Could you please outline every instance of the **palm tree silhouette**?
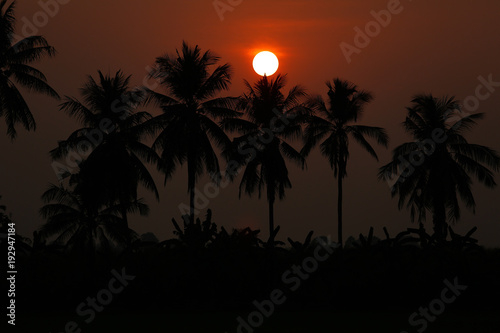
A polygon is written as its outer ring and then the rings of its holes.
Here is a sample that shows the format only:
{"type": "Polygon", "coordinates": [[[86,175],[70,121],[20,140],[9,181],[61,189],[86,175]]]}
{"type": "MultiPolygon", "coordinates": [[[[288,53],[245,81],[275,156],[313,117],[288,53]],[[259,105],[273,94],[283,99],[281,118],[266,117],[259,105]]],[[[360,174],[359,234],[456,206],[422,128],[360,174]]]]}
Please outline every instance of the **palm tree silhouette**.
{"type": "Polygon", "coordinates": [[[150,100],[160,106],[163,113],[152,120],[159,133],[152,147],[160,151],[165,175],[165,182],[172,176],[177,166],[187,163],[188,175],[188,191],[190,198],[190,206],[189,213],[191,222],[194,222],[195,196],[195,187],[198,179],[205,169],[211,174],[214,179],[220,179],[220,168],[218,158],[211,141],[220,149],[225,150],[230,144],[230,140],[222,129],[215,121],[225,118],[239,116],[238,112],[234,110],[235,98],[225,97],[216,97],[219,93],[228,89],[230,84],[231,72],[229,64],[219,65],[210,74],[210,67],[216,65],[220,58],[207,51],[203,54],[198,46],[192,48],[184,41],[181,52],[177,51],[176,56],[170,55],[165,55],[156,59],[156,69],[151,73],[151,77],[157,79],[166,90],[168,95],[150,91],[150,100]]]}
{"type": "Polygon", "coordinates": [[[39,229],[39,236],[44,240],[53,238],[52,244],[63,246],[70,252],[84,257],[88,255],[91,263],[98,253],[107,253],[117,248],[122,248],[132,242],[137,236],[134,231],[125,226],[120,215],[124,208],[130,213],[138,212],[142,215],[147,215],[149,211],[148,207],[140,200],[108,206],[102,204],[96,207],[95,203],[89,203],[85,201],[87,197],[73,190],[68,189],[63,186],[50,185],[41,198],[46,203],[40,210],[40,214],[47,222],[39,229]]]}
{"type": "MultiPolygon", "coordinates": [[[[269,229],[271,242],[275,233],[274,220],[274,203],[278,197],[281,201],[285,196],[285,189],[292,187],[288,174],[285,157],[298,164],[304,169],[305,161],[302,155],[284,140],[300,138],[302,134],[301,122],[307,111],[300,102],[302,98],[306,96],[304,89],[299,86],[294,86],[285,97],[282,91],[286,84],[286,76],[279,75],[273,80],[269,80],[266,75],[252,86],[246,81],[244,82],[249,91],[241,97],[239,103],[239,108],[243,109],[248,120],[239,118],[227,119],[223,120],[222,124],[225,129],[231,131],[237,131],[243,135],[233,140],[234,149],[232,158],[239,165],[245,165],[245,170],[243,174],[239,189],[240,199],[243,189],[250,197],[258,188],[259,198],[265,185],[269,211],[269,229]]],[[[236,175],[234,172],[228,172],[229,178],[234,179],[236,175]]]]}
{"type": "Polygon", "coordinates": [[[301,152],[305,157],[321,141],[326,138],[320,145],[322,155],[327,158],[338,182],[338,241],[341,247],[343,243],[342,234],[342,219],[343,179],[347,175],[346,170],[349,153],[349,137],[353,138],[365,150],[378,161],[378,156],[370,143],[366,140],[366,136],[375,139],[377,143],[387,147],[388,143],[388,137],[384,128],[368,126],[353,125],[363,113],[364,106],[374,98],[368,91],[358,90],[357,86],[349,82],[336,78],[333,83],[327,82],[328,92],[328,107],[321,96],[311,98],[309,102],[315,113],[308,118],[304,138],[305,144],[301,152]]]}
{"type": "MultiPolygon", "coordinates": [[[[82,196],[88,195],[84,202],[98,206],[103,203],[112,204],[116,201],[125,203],[137,200],[137,192],[138,184],[142,184],[145,188],[153,192],[158,200],[159,195],[154,181],[143,161],[157,165],[161,165],[159,157],[151,148],[140,141],[144,135],[150,133],[150,129],[144,124],[153,117],[147,112],[135,112],[137,106],[135,102],[144,98],[141,92],[129,90],[129,84],[130,76],[125,77],[121,71],[116,72],[114,76],[104,75],[99,71],[99,81],[89,75],[87,84],[80,90],[85,101],[81,102],[74,98],[66,97],[60,108],[77,119],[83,127],[72,133],[67,140],[59,142],[58,147],[51,151],[52,159],[59,159],[78,152],[79,173],[73,175],[71,182],[75,183],[82,196]],[[83,152],[81,147],[87,147],[88,151],[83,152]]],[[[122,204],[123,209],[122,216],[123,222],[128,226],[127,212],[122,204]]]]}
{"type": "Polygon", "coordinates": [[[460,209],[457,194],[469,209],[475,210],[475,201],[471,190],[472,176],[487,187],[493,189],[496,185],[493,174],[489,167],[496,171],[500,169],[500,157],[496,152],[485,146],[469,143],[462,135],[476,124],[476,119],[483,119],[484,113],[465,115],[460,111],[460,103],[453,98],[436,98],[431,95],[417,95],[412,101],[412,106],[408,108],[408,114],[403,124],[406,131],[410,133],[415,141],[402,144],[394,149],[392,161],[380,168],[379,178],[392,182],[391,191],[392,197],[399,195],[398,208],[402,209],[407,202],[406,207],[410,209],[412,222],[417,214],[419,223],[425,221],[427,209],[432,215],[435,235],[438,240],[445,240],[447,235],[448,222],[456,222],[460,217],[460,209]]]}
{"type": "Polygon", "coordinates": [[[14,32],[16,20],[14,13],[16,1],[13,1],[10,5],[6,6],[7,0],[0,1],[0,117],[4,116],[7,126],[7,135],[13,140],[17,137],[16,124],[20,123],[27,131],[36,129],[36,123],[28,105],[16,85],[32,91],[44,94],[59,99],[59,95],[48,85],[47,80],[43,73],[30,65],[32,63],[46,56],[52,57],[55,53],[55,49],[49,45],[45,38],[40,36],[30,36],[16,42],[14,39],[14,32]]]}

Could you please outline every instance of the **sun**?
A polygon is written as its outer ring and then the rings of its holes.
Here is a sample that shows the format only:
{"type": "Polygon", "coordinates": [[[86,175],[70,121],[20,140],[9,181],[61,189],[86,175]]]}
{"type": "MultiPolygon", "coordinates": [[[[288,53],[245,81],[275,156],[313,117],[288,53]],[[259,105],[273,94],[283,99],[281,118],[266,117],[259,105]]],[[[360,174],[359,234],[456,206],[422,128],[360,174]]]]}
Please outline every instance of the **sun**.
{"type": "Polygon", "coordinates": [[[278,58],[272,52],[266,51],[262,51],[255,56],[253,62],[253,67],[256,73],[262,76],[266,75],[267,76],[273,75],[278,70],[279,64],[278,58]]]}

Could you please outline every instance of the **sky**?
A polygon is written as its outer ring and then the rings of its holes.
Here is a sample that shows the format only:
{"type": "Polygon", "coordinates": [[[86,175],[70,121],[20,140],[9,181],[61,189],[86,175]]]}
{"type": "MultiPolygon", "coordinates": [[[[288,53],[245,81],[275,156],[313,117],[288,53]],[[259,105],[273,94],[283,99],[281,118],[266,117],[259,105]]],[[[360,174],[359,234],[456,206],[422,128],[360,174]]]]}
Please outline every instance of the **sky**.
{"type": "MultiPolygon", "coordinates": [[[[204,50],[210,49],[233,67],[232,87],[225,95],[236,96],[244,92],[243,79],[254,82],[260,78],[252,69],[252,58],[258,51],[270,50],[281,59],[278,73],[287,74],[289,89],[296,84],[305,87],[308,93],[326,95],[326,81],[339,77],[371,92],[375,98],[367,107],[358,124],[385,127],[391,139],[389,149],[376,146],[380,161],[376,161],[354,143],[350,147],[347,178],[344,183],[344,237],[368,233],[370,226],[374,227],[376,236],[383,237],[383,226],[387,227],[391,236],[416,225],[410,223],[409,212],[397,210],[397,200],[391,198],[388,184],[377,180],[377,168],[388,162],[393,147],[412,139],[401,129],[408,107],[414,94],[431,93],[436,97],[453,96],[460,100],[473,101],[478,92],[483,96],[475,108],[487,115],[467,137],[470,142],[486,145],[500,152],[500,84],[478,89],[482,82],[480,78],[500,83],[500,44],[498,40],[498,21],[500,17],[500,2],[493,0],[466,1],[462,0],[375,0],[272,0],[228,0],[152,1],[43,0],[39,1],[18,1],[16,14],[18,19],[17,35],[41,34],[57,49],[57,57],[36,64],[60,95],[79,97],[79,90],[88,75],[97,75],[97,69],[113,75],[119,69],[132,76],[131,86],[144,84],[148,66],[153,65],[156,57],[173,52],[185,41],[204,50]]],[[[5,122],[0,119],[0,151],[0,196],[17,224],[18,233],[28,237],[44,223],[37,213],[43,204],[40,197],[49,184],[58,182],[48,152],[78,127],[77,122],[59,110],[58,101],[26,92],[25,96],[37,121],[37,132],[27,132],[19,127],[19,136],[13,143],[7,138],[5,122]]],[[[293,188],[287,191],[285,200],[275,205],[275,223],[281,226],[279,239],[303,240],[310,229],[317,235],[330,235],[336,240],[336,181],[327,161],[315,150],[307,160],[307,171],[290,164],[289,169],[293,188]]],[[[161,192],[159,204],[151,194],[142,192],[151,209],[149,218],[134,217],[130,226],[139,233],[152,232],[160,239],[173,238],[171,218],[180,219],[179,204],[188,203],[186,167],[182,167],[163,188],[163,176],[154,174],[161,192]]],[[[267,201],[256,196],[238,198],[239,178],[207,203],[212,210],[214,222],[228,229],[249,227],[262,230],[262,236],[267,237],[267,201]]],[[[500,188],[492,190],[473,185],[477,206],[475,215],[465,212],[454,230],[463,234],[474,226],[479,228],[475,235],[485,247],[500,247],[500,188]]],[[[202,191],[209,179],[202,177],[197,188],[202,191]]],[[[160,110],[148,109],[153,114],[159,114],[160,110]]]]}

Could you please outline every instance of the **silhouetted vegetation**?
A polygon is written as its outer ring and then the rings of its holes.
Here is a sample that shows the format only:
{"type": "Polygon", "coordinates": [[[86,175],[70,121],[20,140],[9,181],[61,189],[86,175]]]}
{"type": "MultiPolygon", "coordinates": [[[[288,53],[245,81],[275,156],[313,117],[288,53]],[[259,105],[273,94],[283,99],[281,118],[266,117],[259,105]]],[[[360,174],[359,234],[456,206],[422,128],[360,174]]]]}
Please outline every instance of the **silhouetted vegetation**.
{"type": "Polygon", "coordinates": [[[148,90],[150,99],[162,109],[163,113],[153,119],[152,125],[159,132],[153,145],[154,150],[160,150],[165,178],[165,182],[172,176],[177,166],[187,163],[188,173],[188,192],[190,196],[189,214],[192,222],[194,222],[195,188],[198,177],[203,174],[205,168],[215,181],[219,181],[221,177],[218,157],[213,146],[225,151],[230,146],[230,140],[221,128],[215,121],[222,119],[235,117],[240,114],[234,110],[235,98],[216,96],[221,92],[229,89],[231,74],[230,64],[218,65],[211,74],[209,71],[220,59],[209,51],[202,53],[198,46],[192,48],[184,41],[181,53],[177,50],[177,56],[167,55],[157,58],[155,70],[151,74],[169,94],[165,95],[148,90]]]}
{"type": "MultiPolygon", "coordinates": [[[[42,198],[47,204],[40,209],[40,214],[47,221],[40,230],[38,234],[42,243],[48,242],[52,245],[58,246],[70,253],[74,253],[84,258],[89,258],[92,264],[93,258],[100,253],[105,255],[124,248],[137,236],[124,222],[122,212],[138,212],[142,215],[147,215],[149,208],[139,200],[128,202],[121,202],[111,206],[102,203],[97,206],[95,202],[87,203],[88,196],[82,195],[74,189],[68,189],[63,186],[51,185],[47,191],[43,194],[42,198]]],[[[73,187],[78,188],[78,184],[73,187]]]]}
{"type": "Polygon", "coordinates": [[[306,119],[307,126],[304,137],[305,144],[301,151],[302,155],[308,155],[315,145],[319,144],[322,155],[327,158],[338,182],[337,210],[338,214],[338,241],[341,247],[343,243],[342,234],[342,218],[343,180],[347,175],[347,163],[349,156],[349,137],[355,140],[365,150],[378,161],[378,157],[374,149],[366,139],[368,137],[375,139],[377,143],[387,147],[388,143],[388,135],[383,128],[370,126],[354,125],[362,115],[365,105],[373,99],[372,95],[367,91],[359,90],[357,86],[347,81],[336,78],[333,83],[327,82],[328,92],[328,100],[326,104],[321,96],[311,98],[309,102],[315,113],[306,119]]]}
{"type": "Polygon", "coordinates": [[[30,91],[41,93],[58,99],[60,97],[55,90],[48,85],[45,75],[37,69],[31,66],[31,64],[46,56],[51,57],[55,55],[55,48],[51,46],[45,38],[41,36],[30,36],[20,40],[15,40],[15,27],[16,23],[15,12],[16,0],[7,5],[7,0],[0,1],[0,117],[4,117],[7,125],[7,135],[13,140],[17,137],[16,125],[20,123],[26,130],[35,130],[36,126],[35,120],[27,103],[18,88],[18,86],[28,89],[30,91]]]}
{"type": "Polygon", "coordinates": [[[414,98],[403,125],[415,141],[402,144],[394,149],[392,161],[380,169],[380,178],[394,182],[391,192],[393,196],[399,195],[398,209],[402,209],[405,205],[411,212],[412,221],[417,214],[419,223],[425,221],[427,211],[431,212],[435,234],[440,239],[446,239],[449,223],[455,223],[460,217],[459,197],[467,207],[474,212],[476,204],[471,190],[472,180],[471,176],[481,183],[490,188],[496,187],[493,173],[488,167],[495,171],[500,170],[500,154],[485,146],[469,143],[463,135],[476,124],[476,120],[483,118],[483,113],[463,115],[460,109],[460,103],[452,98],[439,99],[429,95],[419,95],[414,98]]]}
{"type": "Polygon", "coordinates": [[[293,86],[286,96],[282,91],[286,84],[285,76],[277,75],[275,79],[269,80],[266,75],[253,86],[245,80],[248,91],[240,98],[238,106],[243,110],[248,120],[239,118],[226,119],[221,123],[225,129],[238,132],[242,135],[234,139],[233,144],[232,162],[236,162],[237,169],[230,162],[228,173],[229,179],[234,179],[237,175],[238,167],[244,165],[245,169],[242,176],[239,193],[240,197],[243,191],[250,196],[257,190],[260,198],[264,187],[269,207],[269,232],[271,236],[275,230],[274,221],[274,204],[277,199],[283,200],[285,196],[285,189],[292,187],[288,174],[285,158],[289,159],[304,168],[305,164],[305,158],[285,140],[289,139],[300,138],[302,134],[302,123],[307,112],[300,100],[307,95],[301,86],[293,86]]]}
{"type": "Polygon", "coordinates": [[[143,161],[151,163],[161,169],[160,158],[153,149],[142,142],[145,135],[151,132],[150,127],[144,123],[152,118],[148,112],[136,112],[137,100],[144,99],[143,93],[128,88],[130,77],[125,77],[120,70],[113,77],[104,75],[99,71],[99,78],[97,82],[89,75],[88,81],[81,90],[84,102],[71,97],[66,97],[60,109],[78,120],[83,127],[73,132],[68,139],[59,142],[57,147],[50,152],[53,159],[58,160],[76,156],[75,162],[78,166],[75,171],[67,166],[60,167],[60,178],[69,178],[69,182],[75,186],[74,190],[82,199],[89,209],[95,211],[103,205],[121,207],[122,222],[128,229],[127,207],[130,202],[138,201],[137,190],[139,183],[154,193],[159,200],[158,190],[151,175],[143,161]]]}
{"type": "MultiPolygon", "coordinates": [[[[106,309],[105,313],[149,312],[210,310],[233,311],[242,315],[252,310],[254,300],[266,300],[273,289],[280,288],[286,291],[287,302],[276,311],[314,310],[320,308],[332,311],[366,311],[397,308],[411,312],[440,295],[444,280],[458,277],[461,284],[469,287],[452,307],[458,309],[488,310],[496,306],[495,298],[500,296],[496,283],[500,277],[500,252],[484,250],[470,237],[474,230],[463,236],[455,235],[450,242],[437,242],[435,235],[428,235],[424,229],[409,229],[393,237],[384,229],[386,237],[381,239],[375,237],[373,227],[367,235],[360,235],[358,240],[348,239],[343,249],[338,249],[300,284],[300,288],[291,292],[281,276],[294,265],[300,265],[306,257],[314,257],[315,249],[325,238],[313,238],[310,232],[303,243],[290,240],[290,248],[281,243],[270,247],[258,237],[260,231],[247,228],[230,232],[216,225],[209,210],[205,219],[191,222],[188,214],[184,216],[182,225],[173,219],[175,238],[161,242],[146,242],[138,239],[122,252],[99,259],[99,264],[94,267],[92,279],[83,269],[69,247],[56,249],[43,245],[22,256],[22,300],[31,311],[39,312],[41,306],[59,311],[72,308],[104,286],[110,278],[110,269],[126,267],[127,273],[137,277],[106,309]]],[[[237,322],[227,321],[228,329],[237,322]]],[[[189,327],[195,323],[184,323],[189,327]]]]}

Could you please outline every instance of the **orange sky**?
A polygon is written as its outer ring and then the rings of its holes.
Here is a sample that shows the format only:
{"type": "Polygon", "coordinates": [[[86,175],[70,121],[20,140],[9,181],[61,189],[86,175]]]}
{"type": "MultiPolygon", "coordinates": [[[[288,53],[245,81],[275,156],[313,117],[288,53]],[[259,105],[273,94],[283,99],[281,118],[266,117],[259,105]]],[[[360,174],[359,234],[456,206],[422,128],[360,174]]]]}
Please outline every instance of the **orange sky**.
{"type": "MultiPolygon", "coordinates": [[[[327,92],[324,82],[338,76],[372,92],[376,96],[359,123],[385,127],[391,136],[391,149],[409,138],[405,136],[400,125],[405,116],[405,109],[414,94],[423,92],[437,95],[455,95],[459,100],[475,93],[479,76],[487,77],[491,74],[495,81],[500,81],[500,45],[498,41],[498,24],[500,17],[500,2],[493,0],[468,1],[452,0],[402,0],[398,14],[393,14],[390,24],[385,27],[348,63],[339,46],[342,42],[354,45],[355,27],[362,29],[374,19],[370,12],[386,10],[390,1],[282,0],[244,0],[231,11],[226,11],[222,22],[211,0],[169,1],[131,1],[65,0],[58,13],[49,19],[47,24],[36,29],[59,51],[57,57],[37,65],[61,95],[78,96],[78,90],[88,74],[95,74],[98,69],[113,73],[119,69],[133,76],[132,83],[139,86],[146,74],[145,67],[154,63],[155,57],[179,48],[183,40],[214,52],[233,65],[234,78],[230,96],[242,93],[244,79],[254,81],[259,78],[252,70],[251,61],[256,52],[265,49],[275,52],[281,60],[280,73],[288,73],[289,85],[302,84],[311,94],[327,92]]],[[[37,213],[42,204],[39,198],[48,184],[57,182],[47,152],[76,128],[76,122],[57,110],[57,102],[34,95],[26,96],[39,127],[35,134],[20,130],[18,138],[12,145],[5,134],[0,142],[2,161],[0,165],[0,194],[17,222],[19,233],[29,236],[42,222],[37,213]]],[[[281,235],[302,239],[311,228],[320,234],[336,236],[335,201],[335,181],[326,161],[315,151],[308,160],[308,170],[303,172],[290,165],[293,189],[287,192],[286,200],[275,205],[276,223],[282,226],[281,235]]],[[[409,226],[409,213],[397,211],[395,200],[391,200],[388,185],[376,180],[377,167],[388,161],[390,152],[377,147],[382,163],[375,162],[353,144],[345,188],[345,235],[367,233],[370,225],[374,226],[376,235],[383,237],[382,227],[386,225],[393,234],[409,226]]],[[[267,203],[257,197],[237,199],[237,184],[231,184],[210,202],[215,222],[228,228],[241,226],[242,221],[267,231],[267,203]]],[[[131,226],[140,233],[152,231],[161,239],[172,238],[170,218],[179,218],[178,205],[188,201],[185,168],[161,191],[160,205],[147,195],[152,211],[150,219],[137,218],[131,226]]],[[[475,187],[477,215],[465,213],[456,230],[464,232],[476,225],[480,228],[475,235],[487,246],[499,246],[500,221],[499,188],[493,191],[475,187]]],[[[481,102],[479,110],[488,115],[468,137],[471,142],[487,145],[500,152],[500,87],[490,98],[481,102]]],[[[42,10],[37,1],[18,1],[17,12],[19,33],[42,10]]],[[[0,133],[6,133],[3,119],[0,123],[0,133]]]]}

